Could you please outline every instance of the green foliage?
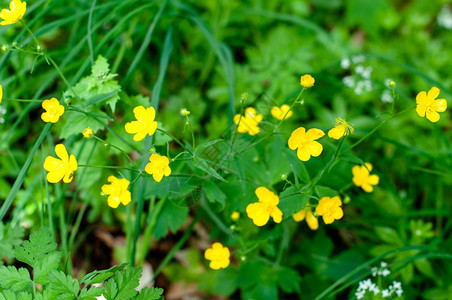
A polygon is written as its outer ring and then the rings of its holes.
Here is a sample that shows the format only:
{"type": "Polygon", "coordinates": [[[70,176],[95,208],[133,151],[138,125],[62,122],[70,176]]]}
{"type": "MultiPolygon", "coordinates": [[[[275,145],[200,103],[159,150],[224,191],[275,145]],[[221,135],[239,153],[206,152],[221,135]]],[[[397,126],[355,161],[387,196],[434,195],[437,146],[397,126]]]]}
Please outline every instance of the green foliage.
{"type": "Polygon", "coordinates": [[[0,265],[4,264],[4,260],[10,261],[14,256],[14,250],[13,252],[14,247],[19,245],[22,241],[24,234],[24,228],[20,226],[14,226],[10,223],[6,224],[0,222],[0,265]]]}

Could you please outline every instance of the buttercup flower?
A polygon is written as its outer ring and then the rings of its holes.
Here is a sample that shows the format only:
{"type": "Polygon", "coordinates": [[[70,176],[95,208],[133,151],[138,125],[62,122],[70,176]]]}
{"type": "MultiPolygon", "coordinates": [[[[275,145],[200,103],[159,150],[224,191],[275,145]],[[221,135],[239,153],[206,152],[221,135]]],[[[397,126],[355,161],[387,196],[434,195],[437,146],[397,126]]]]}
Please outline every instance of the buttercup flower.
{"type": "Polygon", "coordinates": [[[325,135],[323,131],[319,129],[310,129],[306,132],[305,128],[300,127],[292,132],[291,136],[288,141],[289,149],[293,150],[297,149],[297,155],[300,160],[304,161],[308,161],[312,155],[313,156],[316,157],[320,155],[323,149],[323,146],[314,140],[321,138],[325,135]]]}
{"type": "Polygon", "coordinates": [[[302,76],[301,75],[300,84],[300,85],[306,88],[309,88],[313,86],[315,82],[315,80],[311,75],[307,74],[306,74],[302,76]]]}
{"type": "Polygon", "coordinates": [[[180,114],[183,116],[187,116],[190,115],[190,111],[189,111],[185,108],[184,108],[180,110],[180,114]]]}
{"type": "Polygon", "coordinates": [[[46,178],[50,183],[54,183],[58,182],[63,179],[63,183],[68,183],[72,181],[74,176],[74,172],[77,170],[78,166],[77,162],[73,154],[69,156],[67,150],[63,144],[57,144],[55,147],[56,154],[59,159],[55,158],[51,156],[47,156],[44,162],[44,169],[49,172],[46,178]]]}
{"type": "Polygon", "coordinates": [[[155,111],[154,107],[145,108],[142,106],[136,106],[133,111],[137,121],[129,122],[125,124],[125,128],[126,132],[132,134],[136,135],[132,138],[136,141],[140,141],[144,139],[148,135],[152,136],[155,132],[157,128],[157,123],[158,122],[154,121],[155,115],[155,111]]]}
{"type": "Polygon", "coordinates": [[[82,133],[84,137],[90,139],[88,138],[92,138],[94,134],[92,129],[88,127],[89,128],[84,129],[82,133]]]}
{"type": "Polygon", "coordinates": [[[248,107],[245,111],[245,113],[242,117],[240,114],[235,115],[233,120],[236,125],[238,125],[237,132],[242,133],[248,132],[249,135],[253,136],[259,133],[260,132],[260,128],[258,126],[259,122],[261,122],[263,118],[263,114],[257,114],[256,116],[256,111],[253,107],[248,107]]]}
{"type": "Polygon", "coordinates": [[[342,203],[339,197],[337,196],[331,198],[329,197],[325,197],[321,198],[317,207],[316,206],[316,211],[317,215],[322,216],[325,223],[326,224],[330,224],[334,222],[334,220],[338,220],[342,218],[343,216],[343,211],[341,207],[342,203]]]}
{"type": "Polygon", "coordinates": [[[432,122],[437,122],[440,118],[439,112],[444,112],[447,108],[447,101],[444,99],[440,99],[434,100],[439,96],[440,91],[437,87],[433,87],[429,90],[428,94],[424,91],[422,91],[417,95],[416,100],[417,105],[416,110],[417,114],[421,117],[426,116],[427,119],[432,122]]]}
{"type": "Polygon", "coordinates": [[[154,180],[158,182],[162,180],[163,176],[169,176],[171,173],[171,169],[169,166],[169,161],[168,157],[159,155],[159,154],[154,153],[149,157],[150,162],[145,166],[145,170],[148,174],[153,175],[154,180]]]}
{"type": "Polygon", "coordinates": [[[2,9],[0,13],[0,18],[4,20],[0,23],[0,25],[8,25],[13,24],[17,22],[22,18],[25,13],[26,9],[26,1],[22,2],[19,0],[12,0],[10,3],[10,9],[2,9]]]}
{"type": "Polygon", "coordinates": [[[377,185],[379,182],[379,176],[377,175],[371,175],[369,174],[372,169],[372,165],[369,163],[365,163],[365,166],[359,165],[354,166],[352,169],[353,178],[353,182],[356,186],[361,187],[364,191],[369,193],[373,191],[373,185],[377,185]]]}
{"type": "Polygon", "coordinates": [[[107,199],[109,206],[113,208],[117,208],[121,202],[124,206],[131,202],[131,193],[127,190],[130,183],[126,178],[119,179],[114,176],[109,176],[107,180],[112,184],[104,184],[101,189],[105,195],[109,195],[107,199]]]}
{"type": "Polygon", "coordinates": [[[305,207],[305,208],[296,213],[292,215],[294,221],[299,222],[303,221],[305,218],[308,225],[311,230],[317,230],[319,227],[319,223],[317,217],[315,217],[310,207],[305,207]]]}
{"type": "Polygon", "coordinates": [[[65,110],[63,104],[62,106],[56,98],[52,98],[49,100],[45,100],[42,102],[42,106],[46,111],[47,112],[41,114],[41,119],[45,122],[49,122],[54,123],[58,122],[59,118],[63,115],[65,110]]]}
{"type": "Polygon", "coordinates": [[[276,224],[282,222],[282,211],[276,206],[279,202],[279,197],[265,187],[259,187],[254,191],[259,200],[258,202],[252,203],[247,206],[246,210],[248,217],[252,219],[254,224],[258,226],[264,226],[268,221],[271,216],[276,224]]]}
{"type": "Polygon", "coordinates": [[[354,130],[353,125],[345,121],[345,119],[340,118],[336,118],[335,123],[336,123],[335,127],[330,130],[329,129],[328,135],[329,137],[337,140],[341,138],[345,135],[353,134],[354,130]]]}
{"type": "Polygon", "coordinates": [[[232,216],[230,216],[233,221],[237,221],[239,219],[240,215],[240,213],[236,211],[235,211],[230,215],[232,216]]]}
{"type": "Polygon", "coordinates": [[[226,268],[230,263],[230,252],[228,248],[223,246],[221,243],[217,242],[212,245],[212,248],[207,249],[204,254],[204,255],[206,259],[211,261],[209,266],[213,269],[217,270],[221,268],[226,268]]]}
{"type": "Polygon", "coordinates": [[[280,107],[278,107],[276,106],[271,109],[271,115],[277,119],[280,120],[287,119],[293,115],[293,111],[289,111],[290,107],[289,105],[285,104],[280,107]]]}

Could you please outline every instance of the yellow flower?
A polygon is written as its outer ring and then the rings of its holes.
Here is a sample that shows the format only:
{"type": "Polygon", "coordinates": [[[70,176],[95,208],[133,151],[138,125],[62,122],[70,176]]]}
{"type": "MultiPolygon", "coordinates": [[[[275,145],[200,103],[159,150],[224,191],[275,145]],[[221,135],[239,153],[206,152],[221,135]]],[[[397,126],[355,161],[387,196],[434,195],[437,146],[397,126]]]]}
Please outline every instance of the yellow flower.
{"type": "Polygon", "coordinates": [[[313,86],[315,82],[315,80],[311,75],[307,74],[306,74],[302,76],[301,75],[300,84],[300,85],[306,88],[309,88],[313,86]]]}
{"type": "Polygon", "coordinates": [[[54,123],[58,122],[59,118],[63,115],[65,110],[63,105],[60,105],[59,101],[55,98],[51,98],[50,100],[45,100],[42,102],[42,106],[46,111],[47,112],[41,114],[41,119],[45,122],[49,122],[54,123]]]}
{"type": "Polygon", "coordinates": [[[289,111],[290,107],[289,105],[285,104],[280,107],[274,106],[271,110],[271,115],[275,118],[279,120],[287,119],[293,115],[293,111],[289,111]]]}
{"type": "Polygon", "coordinates": [[[183,116],[187,116],[190,115],[190,111],[189,111],[185,108],[184,108],[180,110],[180,114],[183,116]]]}
{"type": "Polygon", "coordinates": [[[169,166],[169,161],[168,157],[159,155],[159,154],[154,153],[150,156],[149,160],[150,162],[145,166],[145,170],[148,174],[153,175],[154,180],[158,182],[162,180],[163,176],[169,176],[171,173],[171,169],[169,166]]]}
{"type": "Polygon", "coordinates": [[[22,18],[25,13],[26,9],[26,1],[22,2],[19,0],[12,0],[10,3],[10,9],[2,9],[0,13],[0,18],[4,20],[5,21],[0,22],[0,25],[8,25],[13,24],[17,22],[22,18]]]}
{"type": "Polygon", "coordinates": [[[279,197],[265,187],[259,187],[254,191],[259,200],[258,202],[252,203],[247,206],[246,210],[248,217],[252,219],[254,224],[258,226],[264,226],[268,222],[270,217],[272,217],[275,223],[280,223],[282,220],[282,211],[276,206],[279,202],[279,197]]]}
{"type": "Polygon", "coordinates": [[[230,263],[230,252],[228,248],[223,246],[221,243],[216,242],[212,246],[212,248],[207,249],[204,254],[204,255],[206,259],[211,261],[209,265],[211,269],[217,270],[221,268],[227,268],[230,263]]]}
{"type": "Polygon", "coordinates": [[[306,221],[308,225],[311,230],[317,230],[319,227],[319,223],[317,217],[315,217],[310,207],[305,207],[305,208],[296,213],[292,216],[294,220],[294,221],[299,222],[303,221],[306,217],[306,221]]]}
{"type": "Polygon", "coordinates": [[[82,133],[84,137],[90,139],[88,138],[92,138],[94,134],[92,129],[88,127],[89,128],[84,129],[82,133]]]}
{"type": "Polygon", "coordinates": [[[154,121],[155,115],[155,111],[154,107],[145,108],[142,106],[136,106],[133,111],[137,121],[129,122],[125,124],[125,128],[126,132],[132,134],[136,135],[132,138],[136,141],[140,141],[144,139],[148,135],[152,136],[155,132],[157,128],[157,123],[158,122],[154,121]]]}
{"type": "Polygon", "coordinates": [[[372,165],[369,163],[365,163],[365,166],[359,165],[357,165],[352,168],[353,178],[353,182],[356,186],[361,187],[364,191],[369,193],[373,191],[373,185],[377,185],[379,182],[379,176],[377,175],[371,175],[369,174],[372,169],[372,165]]]}
{"type": "Polygon", "coordinates": [[[439,112],[444,112],[447,108],[447,102],[445,99],[441,99],[435,100],[439,95],[440,91],[437,87],[433,87],[429,90],[428,94],[424,91],[422,91],[417,95],[416,100],[417,105],[416,110],[417,114],[421,117],[426,116],[427,119],[432,122],[437,122],[440,118],[439,112]]]}
{"type": "Polygon", "coordinates": [[[240,213],[236,211],[235,211],[230,215],[232,216],[230,216],[233,221],[237,221],[239,219],[240,215],[240,213]]]}
{"type": "Polygon", "coordinates": [[[0,86],[0,104],[2,102],[3,94],[3,89],[1,84],[0,86]]]}
{"type": "Polygon", "coordinates": [[[119,179],[114,176],[109,176],[107,180],[112,184],[104,184],[101,189],[104,194],[109,195],[107,199],[109,206],[113,208],[117,208],[121,202],[124,206],[131,202],[131,193],[127,190],[130,183],[126,178],[119,179]]]}
{"type": "Polygon", "coordinates": [[[328,135],[329,137],[337,140],[341,138],[346,135],[352,134],[354,131],[353,125],[345,121],[345,119],[340,118],[336,118],[335,123],[336,123],[335,127],[330,130],[329,129],[328,135]]]}
{"type": "Polygon", "coordinates": [[[44,162],[44,169],[48,171],[47,179],[50,183],[54,183],[58,182],[63,179],[63,183],[68,183],[72,181],[74,176],[74,172],[77,170],[78,166],[77,162],[75,158],[72,154],[68,157],[68,152],[63,144],[57,144],[55,147],[56,154],[60,159],[55,158],[51,156],[47,156],[44,162]]]}
{"type": "Polygon", "coordinates": [[[312,155],[313,156],[316,157],[320,155],[323,149],[323,146],[314,140],[321,138],[325,135],[323,131],[319,129],[310,129],[306,132],[305,128],[300,127],[292,132],[291,136],[288,141],[289,149],[293,150],[297,149],[297,155],[300,160],[304,161],[308,161],[312,155]]]}
{"type": "Polygon", "coordinates": [[[325,223],[326,224],[330,224],[334,222],[334,220],[338,220],[342,218],[343,216],[343,211],[341,207],[342,203],[339,197],[337,196],[331,198],[329,197],[325,197],[321,198],[317,207],[316,206],[316,211],[317,215],[322,216],[325,223]]]}
{"type": "Polygon", "coordinates": [[[263,114],[257,114],[256,116],[256,111],[253,107],[248,107],[245,111],[244,117],[239,114],[235,115],[233,120],[236,125],[238,125],[237,131],[240,133],[244,133],[248,132],[249,135],[253,136],[259,133],[260,132],[260,128],[258,126],[259,122],[261,122],[263,118],[263,114]]]}

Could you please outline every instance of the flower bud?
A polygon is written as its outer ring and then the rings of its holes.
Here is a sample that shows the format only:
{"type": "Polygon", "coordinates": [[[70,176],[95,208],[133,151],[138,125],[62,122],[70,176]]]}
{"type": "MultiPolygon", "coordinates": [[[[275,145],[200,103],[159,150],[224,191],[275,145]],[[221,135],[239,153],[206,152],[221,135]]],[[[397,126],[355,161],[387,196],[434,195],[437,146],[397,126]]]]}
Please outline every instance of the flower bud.
{"type": "Polygon", "coordinates": [[[285,180],[283,181],[287,180],[287,174],[283,173],[282,175],[281,173],[281,180],[285,180]]]}
{"type": "Polygon", "coordinates": [[[94,134],[92,129],[88,127],[87,129],[86,127],[85,131],[84,129],[82,133],[84,137],[88,139],[92,138],[94,134]]]}
{"type": "Polygon", "coordinates": [[[396,82],[392,80],[388,82],[388,86],[393,89],[394,88],[396,87],[396,82]]]}
{"type": "Polygon", "coordinates": [[[2,46],[2,51],[7,52],[9,50],[9,46],[5,44],[3,45],[2,46]]]}
{"type": "Polygon", "coordinates": [[[190,115],[190,111],[189,111],[185,108],[184,108],[180,110],[180,114],[183,116],[187,116],[190,115]]]}
{"type": "Polygon", "coordinates": [[[156,148],[155,147],[151,147],[149,150],[149,151],[151,154],[156,153],[156,148]]]}
{"type": "Polygon", "coordinates": [[[350,203],[351,200],[349,196],[348,195],[344,197],[343,203],[346,204],[350,203]]]}

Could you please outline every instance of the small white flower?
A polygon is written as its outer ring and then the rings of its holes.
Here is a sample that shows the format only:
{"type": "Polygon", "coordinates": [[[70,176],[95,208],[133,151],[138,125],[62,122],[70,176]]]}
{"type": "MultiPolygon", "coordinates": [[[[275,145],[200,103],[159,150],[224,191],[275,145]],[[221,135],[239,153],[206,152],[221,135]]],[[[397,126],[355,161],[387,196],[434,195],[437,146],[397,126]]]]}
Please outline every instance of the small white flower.
{"type": "Polygon", "coordinates": [[[387,264],[386,262],[381,262],[380,266],[382,267],[380,268],[384,268],[388,265],[387,264]]]}
{"type": "Polygon", "coordinates": [[[396,289],[395,292],[399,298],[400,296],[401,298],[402,293],[403,295],[403,290],[401,289],[396,289]]]}
{"type": "Polygon", "coordinates": [[[362,299],[364,297],[365,293],[365,291],[360,291],[362,292],[356,292],[355,295],[357,299],[362,299]]]}
{"type": "Polygon", "coordinates": [[[389,275],[391,273],[389,269],[385,269],[381,271],[382,274],[380,275],[383,275],[385,277],[389,275]]]}
{"type": "Polygon", "coordinates": [[[346,87],[353,88],[355,85],[355,78],[352,76],[348,76],[344,77],[342,81],[343,81],[343,83],[346,87]]]}
{"type": "Polygon", "coordinates": [[[393,287],[396,289],[401,289],[402,287],[401,286],[401,282],[393,281],[393,287]]]}
{"type": "Polygon", "coordinates": [[[357,56],[352,56],[351,58],[352,62],[356,64],[361,63],[363,63],[365,61],[365,57],[362,55],[355,55],[357,56]]]}
{"type": "Polygon", "coordinates": [[[369,79],[371,76],[371,74],[373,70],[372,66],[368,66],[366,69],[365,67],[361,74],[365,79],[369,79]]]}
{"type": "Polygon", "coordinates": [[[384,90],[381,96],[381,101],[384,103],[392,103],[393,101],[392,95],[390,91],[388,90],[384,90]]]}
{"type": "Polygon", "coordinates": [[[348,69],[350,67],[351,63],[349,58],[342,58],[340,64],[343,69],[348,69]]]}
{"type": "Polygon", "coordinates": [[[382,291],[382,296],[383,298],[387,298],[391,296],[391,294],[393,293],[389,292],[390,291],[386,289],[382,291]]]}
{"type": "Polygon", "coordinates": [[[363,71],[364,73],[365,68],[361,65],[357,65],[355,68],[355,72],[361,75],[362,75],[363,71]]]}
{"type": "Polygon", "coordinates": [[[377,267],[373,267],[371,270],[373,278],[374,277],[376,277],[378,272],[378,268],[377,267]]]}
{"type": "Polygon", "coordinates": [[[452,13],[450,7],[446,5],[444,5],[438,15],[437,18],[438,25],[447,29],[452,29],[452,13]]]}

